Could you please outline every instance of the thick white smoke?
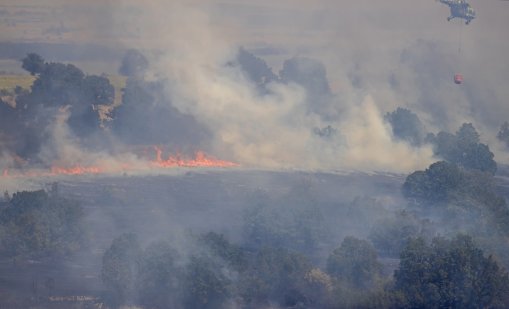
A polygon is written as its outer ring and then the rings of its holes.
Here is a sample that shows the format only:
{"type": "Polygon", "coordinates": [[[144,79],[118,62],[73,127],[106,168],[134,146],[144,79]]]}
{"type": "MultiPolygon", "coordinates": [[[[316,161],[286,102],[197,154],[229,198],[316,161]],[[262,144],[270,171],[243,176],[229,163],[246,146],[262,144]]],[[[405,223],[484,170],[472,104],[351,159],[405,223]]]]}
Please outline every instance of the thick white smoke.
{"type": "MultiPolygon", "coordinates": [[[[138,49],[150,55],[152,67],[148,78],[166,79],[167,93],[178,110],[192,115],[212,132],[211,143],[214,156],[235,161],[249,167],[341,170],[346,169],[388,170],[405,172],[426,167],[433,159],[429,148],[416,149],[392,139],[390,130],[383,121],[383,115],[399,106],[408,108],[417,113],[431,132],[445,130],[453,132],[464,122],[472,122],[492,149],[497,151],[497,161],[504,159],[504,149],[496,150],[494,135],[509,111],[503,99],[509,96],[508,89],[504,84],[508,71],[501,65],[507,54],[508,43],[496,37],[509,19],[502,9],[506,3],[471,3],[478,9],[479,17],[463,31],[463,53],[461,59],[457,56],[458,23],[445,21],[449,9],[439,3],[398,0],[379,2],[365,0],[355,1],[248,1],[215,0],[199,1],[144,1],[123,0],[83,3],[72,1],[65,7],[72,19],[66,20],[70,28],[76,28],[76,39],[115,44],[138,49]],[[240,45],[250,48],[268,47],[274,52],[262,57],[278,72],[283,60],[296,56],[309,56],[324,62],[335,97],[331,109],[341,114],[335,121],[325,121],[308,110],[305,90],[295,84],[269,84],[270,94],[260,95],[239,69],[225,64],[234,59],[240,45]],[[450,81],[457,69],[465,73],[465,85],[459,88],[450,81]],[[326,138],[320,136],[313,130],[330,126],[338,132],[326,138]]],[[[56,151],[47,149],[41,155],[47,161],[56,158],[76,159],[84,164],[102,162],[124,162],[132,159],[112,158],[106,154],[80,149],[71,135],[64,135],[54,127],[56,151]]]]}
{"type": "Polygon", "coordinates": [[[151,7],[145,7],[146,17],[139,22],[143,38],[157,37],[157,41],[147,41],[146,49],[162,51],[153,61],[153,75],[166,77],[168,81],[168,93],[172,98],[172,103],[183,112],[189,113],[208,126],[213,133],[214,153],[248,166],[268,168],[323,169],[357,169],[407,171],[424,167],[432,161],[430,148],[412,149],[409,145],[392,141],[390,130],[383,122],[383,111],[377,108],[376,97],[358,92],[336,100],[335,104],[341,107],[344,113],[337,122],[323,122],[318,116],[307,111],[304,89],[294,84],[270,84],[271,95],[259,95],[249,81],[245,80],[239,69],[224,65],[233,59],[238,49],[238,44],[211,24],[207,12],[196,7],[172,2],[172,4],[153,3],[151,7]],[[313,128],[322,128],[328,125],[338,129],[338,133],[327,140],[313,133],[313,128]]]}

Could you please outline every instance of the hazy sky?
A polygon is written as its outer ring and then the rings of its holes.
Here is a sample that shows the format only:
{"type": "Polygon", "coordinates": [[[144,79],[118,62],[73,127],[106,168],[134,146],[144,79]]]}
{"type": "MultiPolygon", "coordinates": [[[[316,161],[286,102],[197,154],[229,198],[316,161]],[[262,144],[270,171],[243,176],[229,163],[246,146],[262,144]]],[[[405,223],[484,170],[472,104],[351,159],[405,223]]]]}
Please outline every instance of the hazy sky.
{"type": "Polygon", "coordinates": [[[323,0],[312,1],[290,0],[237,0],[139,1],[50,1],[6,0],[1,7],[9,11],[0,18],[7,26],[0,36],[1,40],[73,42],[87,42],[116,45],[148,51],[158,50],[164,54],[153,64],[152,73],[165,76],[170,82],[168,92],[179,109],[191,114],[213,130],[218,152],[241,162],[265,166],[345,167],[404,170],[425,167],[431,160],[429,149],[411,149],[406,145],[391,142],[391,136],[383,122],[383,114],[401,106],[417,112],[430,131],[447,130],[454,132],[464,122],[472,122],[501,161],[507,155],[499,150],[494,137],[503,121],[509,120],[509,41],[506,36],[509,25],[509,3],[497,0],[471,0],[471,4],[477,11],[477,18],[467,27],[460,20],[446,21],[450,10],[444,5],[432,0],[341,1],[323,0]],[[249,86],[232,73],[223,71],[221,65],[233,57],[238,46],[244,46],[258,53],[278,72],[284,60],[294,56],[309,56],[324,62],[333,89],[337,96],[337,106],[344,111],[344,117],[336,122],[326,122],[304,112],[301,88],[275,86],[275,96],[260,98],[253,94],[249,86]],[[344,136],[332,146],[315,140],[311,134],[312,128],[328,125],[338,128],[344,136]],[[465,84],[459,87],[451,82],[454,73],[463,73],[465,84]]]}

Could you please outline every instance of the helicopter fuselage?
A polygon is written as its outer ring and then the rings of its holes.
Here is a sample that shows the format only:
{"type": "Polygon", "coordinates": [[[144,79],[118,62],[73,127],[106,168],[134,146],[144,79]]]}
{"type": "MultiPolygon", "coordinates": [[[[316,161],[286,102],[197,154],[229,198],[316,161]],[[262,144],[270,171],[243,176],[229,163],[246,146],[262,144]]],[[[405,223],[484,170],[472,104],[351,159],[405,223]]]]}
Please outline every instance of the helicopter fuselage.
{"type": "Polygon", "coordinates": [[[474,9],[464,0],[439,0],[440,2],[449,6],[451,14],[447,19],[449,21],[455,18],[458,18],[463,19],[467,22],[465,23],[468,24],[474,19],[475,19],[476,14],[474,9]]]}

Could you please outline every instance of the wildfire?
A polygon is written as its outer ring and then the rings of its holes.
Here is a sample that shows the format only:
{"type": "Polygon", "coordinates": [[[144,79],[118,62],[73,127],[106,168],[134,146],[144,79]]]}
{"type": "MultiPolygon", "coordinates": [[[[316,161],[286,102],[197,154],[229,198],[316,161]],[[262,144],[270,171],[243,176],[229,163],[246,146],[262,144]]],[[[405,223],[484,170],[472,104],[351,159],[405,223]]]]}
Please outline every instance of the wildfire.
{"type": "Polygon", "coordinates": [[[98,167],[88,167],[76,166],[68,168],[58,167],[55,166],[51,168],[51,174],[56,175],[71,175],[92,174],[98,174],[106,172],[104,171],[98,167]]]}
{"type": "Polygon", "coordinates": [[[3,177],[27,176],[32,177],[67,175],[92,175],[110,173],[135,172],[147,170],[174,168],[178,167],[191,168],[196,168],[205,167],[214,168],[237,167],[237,163],[217,159],[207,155],[202,151],[197,151],[192,158],[186,158],[179,154],[174,156],[168,155],[167,159],[163,159],[163,150],[159,147],[155,146],[155,159],[149,160],[145,159],[141,159],[134,164],[127,163],[123,162],[115,166],[105,163],[92,166],[72,165],[74,166],[63,166],[56,164],[48,170],[41,170],[15,171],[13,174],[9,169],[4,169],[1,175],[3,177]]]}
{"type": "Polygon", "coordinates": [[[182,159],[178,153],[176,156],[169,156],[166,160],[162,159],[162,155],[163,151],[159,147],[155,147],[156,153],[156,160],[151,163],[156,166],[165,168],[178,167],[231,167],[238,166],[238,164],[232,162],[220,160],[207,156],[204,152],[200,151],[196,151],[194,159],[182,159]]]}

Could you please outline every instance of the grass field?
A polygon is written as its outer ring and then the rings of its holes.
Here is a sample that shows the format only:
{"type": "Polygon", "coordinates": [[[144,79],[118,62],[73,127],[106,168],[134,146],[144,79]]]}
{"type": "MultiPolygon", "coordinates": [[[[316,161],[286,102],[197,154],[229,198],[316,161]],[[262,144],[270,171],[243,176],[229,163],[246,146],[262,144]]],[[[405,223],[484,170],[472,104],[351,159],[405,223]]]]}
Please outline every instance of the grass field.
{"type": "Polygon", "coordinates": [[[12,92],[16,86],[21,86],[22,88],[29,89],[35,79],[35,77],[34,76],[26,75],[0,75],[0,89],[4,89],[9,91],[12,92]]]}
{"type": "Polygon", "coordinates": [[[122,98],[122,94],[121,90],[125,87],[127,78],[123,76],[117,75],[107,75],[107,77],[112,85],[113,85],[115,89],[115,93],[114,106],[116,106],[120,105],[122,98]]]}

